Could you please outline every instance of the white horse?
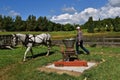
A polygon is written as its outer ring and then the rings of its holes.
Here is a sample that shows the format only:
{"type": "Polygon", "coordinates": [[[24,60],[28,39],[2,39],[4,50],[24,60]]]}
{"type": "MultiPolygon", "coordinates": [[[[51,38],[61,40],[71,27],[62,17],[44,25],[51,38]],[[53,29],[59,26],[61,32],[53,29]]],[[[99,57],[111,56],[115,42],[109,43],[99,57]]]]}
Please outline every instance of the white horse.
{"type": "Polygon", "coordinates": [[[51,39],[51,38],[50,34],[43,33],[38,35],[27,34],[23,34],[17,33],[19,34],[13,34],[13,45],[16,46],[18,42],[18,40],[21,41],[23,45],[27,48],[24,54],[23,62],[24,61],[26,60],[26,56],[29,51],[30,51],[33,57],[33,53],[32,48],[35,44],[36,45],[40,44],[38,45],[42,44],[46,45],[48,48],[48,50],[46,56],[48,56],[50,51],[51,39]]]}

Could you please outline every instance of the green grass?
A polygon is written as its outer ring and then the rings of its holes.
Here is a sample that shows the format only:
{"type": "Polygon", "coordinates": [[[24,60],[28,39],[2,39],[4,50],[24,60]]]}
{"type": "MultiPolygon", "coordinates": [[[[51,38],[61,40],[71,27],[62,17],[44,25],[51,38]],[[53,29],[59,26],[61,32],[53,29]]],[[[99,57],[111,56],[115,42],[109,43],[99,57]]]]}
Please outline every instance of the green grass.
{"type": "MultiPolygon", "coordinates": [[[[36,69],[40,67],[61,59],[62,59],[61,53],[60,52],[60,48],[56,46],[53,47],[51,51],[51,55],[47,57],[45,56],[46,54],[47,48],[45,47],[37,46],[39,47],[34,47],[33,52],[34,50],[34,55],[36,55],[36,57],[34,59],[28,58],[27,62],[22,62],[22,60],[24,53],[25,49],[24,47],[20,47],[16,48],[13,50],[0,49],[0,80],[84,80],[85,78],[88,80],[119,80],[120,68],[120,63],[119,65],[120,59],[120,49],[117,47],[86,47],[90,50],[91,54],[92,55],[86,55],[82,54],[78,56],[81,60],[94,61],[100,63],[96,66],[89,70],[87,70],[82,74],[78,77],[70,76],[66,74],[58,75],[60,74],[52,73],[47,73],[39,71],[36,69]],[[103,62],[101,63],[99,62],[103,62]]],[[[76,33],[76,31],[62,32],[64,31],[60,31],[56,32],[47,32],[50,33],[52,35],[52,39],[62,39],[66,38],[75,37],[76,33]]],[[[113,32],[95,33],[87,33],[87,32],[83,30],[85,36],[119,36],[120,34],[120,32],[113,32]]],[[[44,33],[42,32],[0,32],[0,35],[3,35],[15,33],[22,33],[37,34],[44,33]]],[[[30,52],[27,56],[31,56],[30,52]]]]}
{"type": "MultiPolygon", "coordinates": [[[[22,62],[22,58],[25,50],[25,48],[21,47],[19,47],[13,50],[4,50],[6,49],[0,50],[0,80],[82,80],[86,78],[88,80],[119,80],[120,68],[120,63],[119,65],[120,59],[120,53],[119,55],[120,49],[117,47],[86,47],[90,50],[91,54],[89,55],[85,55],[83,54],[79,55],[79,58],[83,60],[99,62],[101,64],[99,64],[95,67],[89,70],[87,70],[82,74],[78,77],[70,76],[66,74],[58,75],[60,74],[53,73],[49,73],[38,71],[37,68],[41,67],[58,60],[62,59],[61,53],[59,52],[60,48],[56,46],[52,47],[51,51],[51,55],[47,57],[45,56],[47,49],[47,48],[43,46],[33,47],[34,55],[36,55],[36,57],[34,59],[28,58],[26,62],[22,62]]],[[[27,56],[31,56],[31,54],[29,52],[27,56]]]]}

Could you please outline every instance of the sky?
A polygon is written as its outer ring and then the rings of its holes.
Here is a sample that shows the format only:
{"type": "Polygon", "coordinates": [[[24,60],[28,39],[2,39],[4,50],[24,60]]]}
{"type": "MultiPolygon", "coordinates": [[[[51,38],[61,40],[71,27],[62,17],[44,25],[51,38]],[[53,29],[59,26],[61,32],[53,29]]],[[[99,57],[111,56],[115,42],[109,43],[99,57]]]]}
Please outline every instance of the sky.
{"type": "Polygon", "coordinates": [[[33,15],[37,18],[41,16],[45,16],[50,20],[56,23],[67,24],[65,23],[76,24],[84,24],[92,15],[93,19],[93,20],[97,20],[102,19],[100,20],[107,18],[115,18],[116,16],[120,16],[120,0],[0,0],[0,15],[6,16],[10,16],[14,18],[14,17],[18,15],[22,17],[23,20],[25,20],[27,19],[29,15],[33,15]]]}

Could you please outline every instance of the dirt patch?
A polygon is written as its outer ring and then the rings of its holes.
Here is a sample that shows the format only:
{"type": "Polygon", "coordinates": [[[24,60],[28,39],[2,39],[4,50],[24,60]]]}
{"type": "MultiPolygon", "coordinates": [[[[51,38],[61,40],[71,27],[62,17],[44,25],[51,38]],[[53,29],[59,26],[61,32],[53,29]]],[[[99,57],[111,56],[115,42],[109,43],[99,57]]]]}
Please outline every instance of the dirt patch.
{"type": "Polygon", "coordinates": [[[49,73],[53,72],[54,73],[61,74],[59,75],[63,74],[67,74],[73,76],[80,76],[80,74],[82,73],[73,71],[63,70],[55,69],[51,68],[42,67],[38,68],[38,70],[49,73]]]}
{"type": "Polygon", "coordinates": [[[38,70],[49,73],[54,72],[52,73],[63,74],[67,74],[72,76],[76,76],[76,77],[81,75],[81,73],[82,73],[86,70],[91,68],[92,67],[96,66],[97,63],[93,62],[95,63],[91,62],[88,62],[88,67],[81,66],[77,67],[72,67],[74,66],[70,67],[66,67],[68,66],[62,67],[57,67],[53,65],[55,64],[52,64],[38,68],[38,70]]]}

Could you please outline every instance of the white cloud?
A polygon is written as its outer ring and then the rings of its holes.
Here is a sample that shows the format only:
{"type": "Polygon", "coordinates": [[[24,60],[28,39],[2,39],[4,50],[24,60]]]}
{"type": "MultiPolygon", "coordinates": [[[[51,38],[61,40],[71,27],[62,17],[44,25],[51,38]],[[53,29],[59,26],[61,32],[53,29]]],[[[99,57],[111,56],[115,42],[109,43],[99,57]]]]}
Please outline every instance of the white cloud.
{"type": "Polygon", "coordinates": [[[76,12],[76,9],[73,7],[66,7],[62,8],[62,10],[63,12],[72,13],[76,12]]]}
{"type": "Polygon", "coordinates": [[[98,10],[93,8],[88,8],[83,11],[79,13],[75,12],[77,13],[72,14],[72,15],[67,13],[56,16],[53,16],[51,20],[52,21],[58,23],[66,24],[67,23],[72,23],[70,24],[77,23],[78,24],[83,23],[88,20],[88,19],[91,15],[92,16],[98,17],[96,15],[98,12],[98,10]]]}
{"type": "Polygon", "coordinates": [[[8,6],[4,7],[3,6],[2,11],[9,11],[11,8],[8,6]]]}
{"type": "Polygon", "coordinates": [[[14,17],[16,16],[21,14],[20,13],[15,11],[16,10],[12,10],[11,7],[7,6],[6,7],[2,7],[0,10],[2,15],[3,15],[7,16],[5,15],[14,17]]]}
{"type": "Polygon", "coordinates": [[[120,7],[118,7],[118,3],[119,5],[120,3],[119,4],[120,0],[109,0],[109,3],[109,5],[107,4],[104,6],[98,9],[92,8],[87,8],[80,12],[76,12],[73,14],[66,13],[58,15],[59,16],[53,16],[51,19],[51,21],[58,23],[64,24],[69,23],[73,24],[74,23],[78,24],[82,24],[86,22],[88,19],[88,18],[92,16],[93,18],[93,20],[98,20],[100,17],[100,19],[111,18],[115,18],[116,16],[120,16],[120,7]],[[114,6],[112,5],[114,4],[115,5],[114,6]],[[111,3],[113,3],[113,4],[110,4],[111,3]],[[116,4],[116,8],[115,6],[116,4]]]}
{"type": "Polygon", "coordinates": [[[13,10],[12,10],[10,11],[9,11],[8,15],[13,16],[17,16],[21,14],[13,10]]]}
{"type": "Polygon", "coordinates": [[[62,23],[65,24],[70,22],[71,19],[72,21],[71,17],[73,16],[67,13],[66,13],[58,16],[53,16],[51,20],[54,22],[58,23],[62,23]]]}
{"type": "Polygon", "coordinates": [[[102,19],[107,18],[113,18],[117,16],[120,16],[120,7],[116,7],[109,6],[105,7],[102,7],[99,12],[100,14],[100,16],[102,19]]]}
{"type": "Polygon", "coordinates": [[[110,5],[114,7],[120,7],[120,0],[108,0],[110,5]]]}

